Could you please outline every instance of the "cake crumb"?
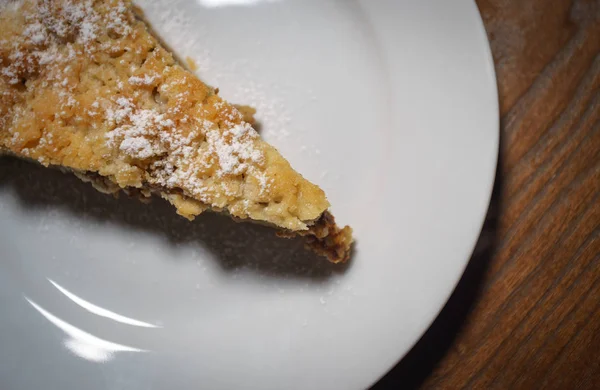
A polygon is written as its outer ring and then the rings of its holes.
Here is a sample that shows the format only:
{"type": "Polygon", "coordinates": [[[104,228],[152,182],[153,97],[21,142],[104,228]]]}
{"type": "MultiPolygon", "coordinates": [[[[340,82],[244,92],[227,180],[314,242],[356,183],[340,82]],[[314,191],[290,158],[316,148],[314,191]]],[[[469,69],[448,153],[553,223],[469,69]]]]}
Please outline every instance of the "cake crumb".
{"type": "Polygon", "coordinates": [[[194,59],[188,56],[186,56],[185,59],[186,64],[191,71],[195,71],[199,68],[198,67],[194,59]]]}

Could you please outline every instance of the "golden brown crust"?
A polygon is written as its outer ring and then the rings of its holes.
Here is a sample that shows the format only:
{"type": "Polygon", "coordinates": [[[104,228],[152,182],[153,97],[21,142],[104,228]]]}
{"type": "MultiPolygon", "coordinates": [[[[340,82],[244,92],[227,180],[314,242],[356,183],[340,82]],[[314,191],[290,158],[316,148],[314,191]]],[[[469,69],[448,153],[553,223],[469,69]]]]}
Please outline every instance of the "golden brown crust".
{"type": "Polygon", "coordinates": [[[95,176],[94,186],[149,196],[150,192],[159,194],[175,206],[178,213],[190,219],[207,209],[226,212],[236,218],[265,222],[291,232],[319,232],[311,235],[328,244],[310,244],[314,249],[335,259],[341,256],[329,253],[335,245],[348,245],[349,230],[334,228],[325,213],[329,204],[322,190],[299,175],[277,150],[262,140],[248,122],[254,112],[247,109],[244,113],[219,97],[214,89],[203,83],[178,63],[136,15],[129,0],[19,0],[0,7],[0,147],[18,156],[35,160],[42,164],[59,166],[72,170],[84,179],[95,176]],[[313,225],[316,220],[330,222],[313,225]]]}

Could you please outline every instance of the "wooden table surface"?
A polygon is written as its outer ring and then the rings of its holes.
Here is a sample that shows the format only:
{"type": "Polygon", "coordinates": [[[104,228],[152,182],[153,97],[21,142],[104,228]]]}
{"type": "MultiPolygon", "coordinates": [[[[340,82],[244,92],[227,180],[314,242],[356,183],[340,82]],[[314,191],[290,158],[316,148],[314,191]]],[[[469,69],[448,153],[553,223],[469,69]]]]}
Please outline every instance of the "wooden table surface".
{"type": "Polygon", "coordinates": [[[484,231],[464,276],[447,305],[429,330],[409,353],[375,388],[496,389],[600,389],[600,27],[600,0],[478,0],[496,64],[501,114],[501,151],[493,198],[484,231]]]}

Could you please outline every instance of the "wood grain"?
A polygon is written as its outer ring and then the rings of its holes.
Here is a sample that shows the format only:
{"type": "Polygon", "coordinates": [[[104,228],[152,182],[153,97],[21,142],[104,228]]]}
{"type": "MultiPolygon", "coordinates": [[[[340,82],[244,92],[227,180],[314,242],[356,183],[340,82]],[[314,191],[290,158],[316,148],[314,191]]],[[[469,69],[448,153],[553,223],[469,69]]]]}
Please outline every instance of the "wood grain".
{"type": "Polygon", "coordinates": [[[480,242],[459,285],[439,317],[413,349],[375,388],[386,388],[396,385],[405,388],[460,389],[600,389],[600,0],[478,0],[495,61],[500,99],[501,123],[501,153],[492,203],[480,242]]]}

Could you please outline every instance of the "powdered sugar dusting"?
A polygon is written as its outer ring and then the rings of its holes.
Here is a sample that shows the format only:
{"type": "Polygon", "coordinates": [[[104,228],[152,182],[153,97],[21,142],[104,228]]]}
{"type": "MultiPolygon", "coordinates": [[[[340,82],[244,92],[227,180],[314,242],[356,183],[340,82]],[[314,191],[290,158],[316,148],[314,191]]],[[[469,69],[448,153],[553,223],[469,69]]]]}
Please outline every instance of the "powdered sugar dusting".
{"type": "Polygon", "coordinates": [[[69,66],[64,66],[84,51],[88,55],[93,55],[98,48],[96,41],[101,34],[117,30],[125,35],[132,31],[125,18],[127,8],[121,0],[115,3],[108,15],[97,12],[92,0],[79,1],[75,0],[19,0],[15,1],[0,2],[0,11],[13,12],[23,18],[25,25],[19,36],[14,36],[6,40],[0,40],[3,51],[7,49],[10,62],[2,67],[0,74],[7,78],[8,84],[16,85],[28,74],[36,74],[41,66],[47,74],[43,87],[49,82],[55,83],[59,88],[58,92],[65,105],[74,106],[73,99],[69,97],[69,66]]]}
{"type": "Polygon", "coordinates": [[[207,133],[207,140],[209,143],[209,151],[215,153],[218,157],[220,168],[217,175],[222,176],[228,174],[242,174],[248,167],[247,162],[259,163],[263,161],[263,156],[261,152],[254,148],[252,140],[258,138],[256,131],[247,123],[243,123],[235,126],[221,134],[218,130],[212,130],[207,133]]]}
{"type": "Polygon", "coordinates": [[[77,31],[76,41],[85,45],[90,43],[97,38],[98,26],[99,22],[101,22],[101,18],[94,9],[92,0],[85,1],[66,1],[61,3],[61,7],[56,7],[52,5],[50,1],[42,1],[38,3],[38,11],[44,20],[46,25],[50,31],[61,37],[68,37],[74,30],[77,31]],[[57,10],[58,15],[55,14],[57,10]]]}
{"type": "Polygon", "coordinates": [[[157,154],[157,152],[149,140],[141,136],[137,137],[126,137],[120,144],[119,148],[127,154],[135,158],[144,159],[151,157],[157,154]]]}
{"type": "Polygon", "coordinates": [[[117,142],[120,150],[130,157],[138,159],[145,159],[165,153],[165,149],[156,141],[158,133],[173,126],[173,121],[165,119],[164,115],[160,114],[153,110],[145,109],[136,109],[131,100],[120,96],[116,101],[117,109],[108,108],[106,112],[107,120],[115,123],[117,127],[106,134],[109,146],[114,146],[117,142]]]}
{"type": "MultiPolygon", "coordinates": [[[[217,178],[229,175],[238,175],[249,172],[259,180],[262,192],[269,188],[270,183],[266,175],[257,169],[256,165],[264,162],[264,154],[254,146],[259,134],[247,123],[243,122],[224,130],[212,122],[202,119],[194,119],[195,128],[186,134],[176,126],[174,121],[155,110],[138,108],[131,98],[118,97],[106,111],[105,119],[115,127],[105,135],[107,144],[111,147],[116,147],[128,157],[141,160],[152,159],[151,168],[152,176],[150,182],[168,188],[183,188],[196,198],[209,203],[210,184],[201,172],[212,167],[216,169],[214,173],[217,178]],[[206,144],[206,149],[202,149],[202,139],[206,144]]],[[[225,195],[232,196],[236,194],[226,183],[222,183],[221,190],[225,195]]]]}
{"type": "Polygon", "coordinates": [[[256,176],[259,182],[261,194],[268,190],[271,186],[271,179],[270,179],[263,173],[257,173],[256,176]]]}
{"type": "Polygon", "coordinates": [[[157,76],[152,76],[145,74],[147,75],[141,76],[143,77],[137,76],[131,76],[128,80],[129,83],[133,85],[150,85],[156,80],[157,76]]]}

